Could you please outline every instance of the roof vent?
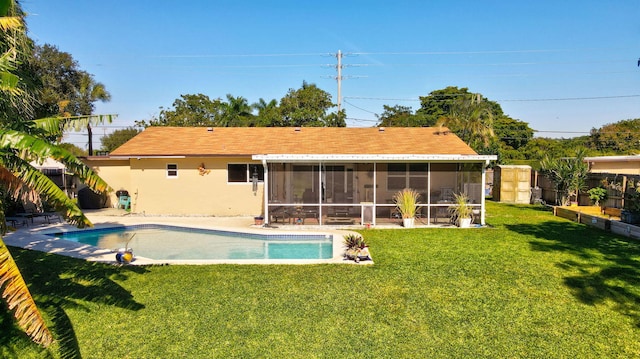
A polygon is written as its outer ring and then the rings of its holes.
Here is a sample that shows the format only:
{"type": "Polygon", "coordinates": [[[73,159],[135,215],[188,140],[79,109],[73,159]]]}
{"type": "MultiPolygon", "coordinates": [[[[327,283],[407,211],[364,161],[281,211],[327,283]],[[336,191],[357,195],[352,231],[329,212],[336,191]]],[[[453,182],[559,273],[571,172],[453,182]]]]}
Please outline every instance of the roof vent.
{"type": "Polygon", "coordinates": [[[212,127],[208,127],[207,130],[207,132],[213,132],[213,128],[212,127]]]}
{"type": "Polygon", "coordinates": [[[385,131],[385,127],[380,127],[378,128],[379,132],[384,132],[385,131]]]}
{"type": "Polygon", "coordinates": [[[301,131],[301,127],[295,127],[294,130],[296,132],[300,132],[301,131]]]}

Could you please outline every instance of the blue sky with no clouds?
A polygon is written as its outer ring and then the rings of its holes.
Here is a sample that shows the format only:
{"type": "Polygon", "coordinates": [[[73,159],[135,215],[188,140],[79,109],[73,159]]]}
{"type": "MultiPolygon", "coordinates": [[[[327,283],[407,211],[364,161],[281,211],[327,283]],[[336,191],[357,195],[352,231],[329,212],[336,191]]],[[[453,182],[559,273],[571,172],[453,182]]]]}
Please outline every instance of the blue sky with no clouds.
{"type": "MultiPolygon", "coordinates": [[[[214,98],[225,98],[226,94],[245,97],[251,104],[260,98],[280,100],[290,88],[298,89],[304,81],[314,83],[337,99],[336,52],[343,51],[342,95],[349,126],[374,126],[384,104],[419,107],[418,97],[448,86],[466,87],[500,103],[506,115],[526,122],[543,137],[571,137],[588,133],[591,128],[640,116],[640,2],[635,0],[584,1],[308,1],[136,1],[25,0],[21,3],[28,14],[27,21],[30,36],[39,44],[49,43],[73,55],[83,69],[95,75],[96,80],[105,84],[112,96],[111,102],[97,105],[97,113],[115,113],[119,115],[115,123],[101,130],[105,133],[157,115],[160,107],[168,108],[182,94],[202,93],[214,98]]],[[[80,134],[67,139],[82,146],[80,134]]]]}

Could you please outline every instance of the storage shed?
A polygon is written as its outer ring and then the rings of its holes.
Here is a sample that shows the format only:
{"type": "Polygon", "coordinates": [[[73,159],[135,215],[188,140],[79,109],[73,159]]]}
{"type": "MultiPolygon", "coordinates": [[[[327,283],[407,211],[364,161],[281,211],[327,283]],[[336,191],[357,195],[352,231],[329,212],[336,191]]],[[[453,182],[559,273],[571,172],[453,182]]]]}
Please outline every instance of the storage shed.
{"type": "Polygon", "coordinates": [[[526,204],[530,203],[531,185],[531,167],[527,165],[500,165],[495,168],[494,177],[494,181],[493,196],[494,200],[506,203],[513,203],[526,204]]]}

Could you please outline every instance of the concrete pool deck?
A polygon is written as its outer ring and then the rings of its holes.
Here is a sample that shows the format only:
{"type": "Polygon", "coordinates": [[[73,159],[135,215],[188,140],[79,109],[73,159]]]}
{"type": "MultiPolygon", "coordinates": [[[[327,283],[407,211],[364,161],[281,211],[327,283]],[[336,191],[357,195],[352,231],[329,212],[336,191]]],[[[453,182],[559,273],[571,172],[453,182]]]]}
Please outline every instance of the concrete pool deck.
{"type": "MultiPolygon", "coordinates": [[[[333,258],[321,260],[205,260],[156,260],[137,256],[131,265],[190,264],[220,264],[224,263],[241,264],[304,264],[327,263],[355,263],[343,259],[342,236],[350,232],[346,229],[324,226],[276,226],[269,228],[254,226],[254,217],[220,217],[198,216],[147,216],[128,213],[120,209],[104,209],[100,210],[86,210],[85,214],[97,228],[143,224],[158,224],[227,231],[270,234],[298,232],[302,234],[334,234],[333,258]]],[[[7,245],[83,259],[90,261],[103,262],[116,264],[114,249],[105,249],[79,243],[52,238],[45,234],[77,230],[77,228],[64,222],[49,223],[43,218],[36,217],[26,225],[20,226],[16,231],[7,233],[3,240],[7,245]]],[[[373,264],[372,260],[360,261],[360,264],[373,264]]]]}

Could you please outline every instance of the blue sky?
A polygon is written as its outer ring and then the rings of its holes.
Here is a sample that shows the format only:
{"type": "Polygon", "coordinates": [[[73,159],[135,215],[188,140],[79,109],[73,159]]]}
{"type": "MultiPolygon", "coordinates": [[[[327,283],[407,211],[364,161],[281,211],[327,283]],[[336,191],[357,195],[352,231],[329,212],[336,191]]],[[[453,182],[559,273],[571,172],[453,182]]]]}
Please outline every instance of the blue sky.
{"type": "MultiPolygon", "coordinates": [[[[539,136],[564,138],[586,134],[592,128],[630,118],[640,118],[640,10],[640,0],[583,1],[374,1],[261,1],[223,0],[197,1],[131,0],[127,1],[23,0],[30,36],[39,44],[52,44],[74,56],[82,69],[94,74],[96,80],[105,84],[112,97],[110,102],[97,105],[97,113],[114,113],[120,115],[114,123],[97,131],[105,133],[157,115],[160,107],[169,108],[179,95],[203,93],[212,98],[225,98],[226,94],[245,97],[251,104],[260,98],[280,100],[290,88],[298,89],[305,80],[332,94],[333,101],[337,103],[336,52],[343,51],[342,95],[348,126],[373,126],[384,105],[401,105],[419,109],[418,97],[448,86],[466,87],[500,104],[507,115],[529,123],[539,136]]],[[[82,134],[68,136],[68,141],[82,146],[82,134]]]]}

